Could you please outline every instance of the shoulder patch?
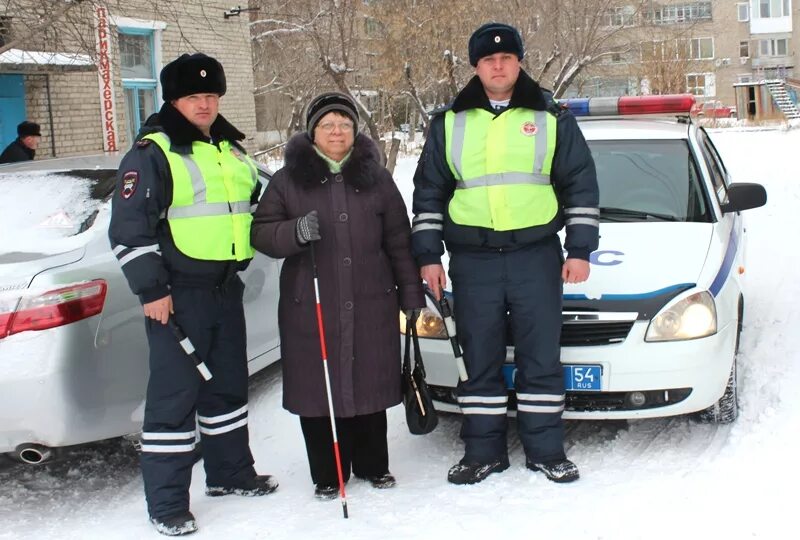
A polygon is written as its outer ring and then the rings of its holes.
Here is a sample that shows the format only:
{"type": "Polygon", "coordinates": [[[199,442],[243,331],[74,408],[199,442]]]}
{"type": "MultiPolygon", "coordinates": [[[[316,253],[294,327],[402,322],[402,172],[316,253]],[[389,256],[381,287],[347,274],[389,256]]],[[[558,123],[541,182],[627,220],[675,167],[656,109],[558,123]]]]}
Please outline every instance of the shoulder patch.
{"type": "Polygon", "coordinates": [[[123,199],[127,200],[131,198],[134,194],[138,185],[139,175],[138,171],[128,171],[124,173],[122,180],[122,188],[121,195],[123,199]]]}
{"type": "Polygon", "coordinates": [[[136,146],[139,147],[146,147],[152,143],[152,140],[148,139],[141,139],[136,142],[136,146]]]}

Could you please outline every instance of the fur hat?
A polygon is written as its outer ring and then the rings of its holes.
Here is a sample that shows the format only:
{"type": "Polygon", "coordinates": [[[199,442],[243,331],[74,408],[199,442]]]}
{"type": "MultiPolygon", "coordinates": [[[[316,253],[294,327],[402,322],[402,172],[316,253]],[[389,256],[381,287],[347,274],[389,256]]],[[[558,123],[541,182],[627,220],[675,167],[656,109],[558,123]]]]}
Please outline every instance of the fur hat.
{"type": "Polygon", "coordinates": [[[41,133],[39,124],[32,122],[28,121],[24,121],[17,125],[17,132],[19,137],[22,138],[28,136],[37,136],[41,137],[41,133]]]}
{"type": "Polygon", "coordinates": [[[357,106],[353,99],[346,95],[338,92],[329,92],[317,96],[311,100],[307,107],[306,117],[307,131],[312,140],[314,139],[313,131],[320,119],[328,113],[332,111],[336,111],[349,117],[354,122],[354,136],[357,132],[359,118],[357,106]]]}
{"type": "Polygon", "coordinates": [[[160,77],[162,88],[162,97],[166,103],[192,94],[207,93],[217,94],[222,97],[226,91],[226,80],[224,71],[222,66],[217,60],[202,53],[184,54],[168,64],[161,70],[160,77]]]}
{"type": "Polygon", "coordinates": [[[507,52],[516,54],[520,61],[524,56],[524,47],[521,35],[517,29],[509,25],[501,23],[487,23],[478,28],[469,39],[468,48],[470,64],[475,67],[481,58],[500,52],[507,52]]]}

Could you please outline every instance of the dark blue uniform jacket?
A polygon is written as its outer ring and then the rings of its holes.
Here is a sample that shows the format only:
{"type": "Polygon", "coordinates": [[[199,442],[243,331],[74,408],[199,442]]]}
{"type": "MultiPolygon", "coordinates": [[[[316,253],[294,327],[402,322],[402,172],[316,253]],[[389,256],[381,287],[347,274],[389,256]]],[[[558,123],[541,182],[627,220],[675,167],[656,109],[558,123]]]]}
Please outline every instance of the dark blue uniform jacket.
{"type": "MultiPolygon", "coordinates": [[[[447,214],[447,206],[454,193],[456,181],[447,164],[445,153],[444,112],[449,109],[458,112],[475,108],[481,108],[500,114],[492,109],[479,78],[475,76],[458,95],[449,107],[438,112],[432,120],[429,133],[414,178],[413,212],[416,217],[422,214],[444,214],[444,231],[429,228],[412,233],[412,250],[418,265],[438,264],[444,251],[443,239],[449,251],[515,249],[542,239],[559,231],[564,225],[563,208],[598,208],[599,196],[595,168],[590,151],[573,115],[554,101],[551,93],[543,89],[521,70],[508,107],[521,107],[537,110],[547,110],[557,115],[557,138],[551,173],[551,180],[562,208],[556,217],[548,224],[510,231],[495,231],[487,228],[459,225],[452,222],[447,214]]],[[[589,259],[589,254],[598,247],[598,227],[583,224],[567,225],[565,247],[570,258],[589,259]]],[[[415,219],[415,224],[428,222],[436,223],[436,218],[428,219],[415,219]]]]}
{"type": "MultiPolygon", "coordinates": [[[[171,104],[166,103],[157,114],[152,115],[144,126],[132,148],[122,160],[117,177],[117,187],[112,200],[112,214],[109,232],[111,244],[132,290],[144,304],[170,295],[169,287],[175,285],[210,288],[223,284],[237,272],[246,268],[250,261],[213,261],[190,258],[176,249],[167,220],[162,218],[172,199],[172,179],[166,156],[157,144],[141,137],[155,131],[162,131],[170,138],[172,151],[190,155],[193,141],[210,141],[171,104]]],[[[238,142],[245,136],[220,115],[210,129],[212,141],[229,140],[245,154],[238,142]]],[[[261,185],[257,183],[251,202],[257,203],[261,185]]]]}

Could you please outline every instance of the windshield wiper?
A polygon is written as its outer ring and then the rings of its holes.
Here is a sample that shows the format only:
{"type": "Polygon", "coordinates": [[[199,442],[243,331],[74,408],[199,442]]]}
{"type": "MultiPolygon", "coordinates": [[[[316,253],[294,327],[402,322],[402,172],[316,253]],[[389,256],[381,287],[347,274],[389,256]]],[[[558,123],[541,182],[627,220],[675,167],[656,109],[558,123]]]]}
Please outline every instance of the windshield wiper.
{"type": "Polygon", "coordinates": [[[676,216],[621,208],[611,207],[600,207],[600,217],[615,221],[646,220],[669,221],[680,221],[676,216]],[[632,218],[630,219],[619,219],[621,218],[632,218]]]}

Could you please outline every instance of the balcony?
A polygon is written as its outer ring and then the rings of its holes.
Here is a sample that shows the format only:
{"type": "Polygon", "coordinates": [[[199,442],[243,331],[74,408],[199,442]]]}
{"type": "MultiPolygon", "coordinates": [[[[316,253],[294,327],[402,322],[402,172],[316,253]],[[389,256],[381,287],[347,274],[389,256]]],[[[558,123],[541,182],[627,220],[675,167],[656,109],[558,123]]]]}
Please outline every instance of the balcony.
{"type": "Polygon", "coordinates": [[[794,67],[794,53],[786,55],[780,56],[768,56],[753,58],[751,58],[752,66],[754,69],[759,68],[794,67]]]}
{"type": "Polygon", "coordinates": [[[788,33],[792,32],[792,17],[787,16],[785,17],[753,18],[750,22],[750,32],[752,35],[776,33],[788,33]]]}

